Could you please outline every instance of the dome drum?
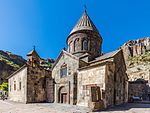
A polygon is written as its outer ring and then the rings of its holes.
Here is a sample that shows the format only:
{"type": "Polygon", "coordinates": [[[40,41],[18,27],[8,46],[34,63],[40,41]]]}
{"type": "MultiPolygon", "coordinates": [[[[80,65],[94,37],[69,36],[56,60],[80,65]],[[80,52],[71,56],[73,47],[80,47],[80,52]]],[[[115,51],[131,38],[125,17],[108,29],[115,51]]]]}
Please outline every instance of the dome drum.
{"type": "Polygon", "coordinates": [[[102,39],[96,27],[93,23],[89,16],[87,14],[85,9],[83,14],[73,29],[70,33],[67,39],[68,51],[70,53],[79,57],[86,53],[87,53],[92,57],[94,58],[101,55],[101,51],[102,39]]]}
{"type": "Polygon", "coordinates": [[[96,34],[95,35],[91,33],[91,30],[90,32],[86,31],[87,32],[82,31],[81,33],[81,31],[79,32],[74,34],[69,37],[68,40],[67,45],[68,43],[68,52],[77,56],[79,56],[85,53],[87,53],[91,54],[95,56],[96,53],[96,56],[100,54],[101,46],[102,41],[100,37],[96,34]]]}

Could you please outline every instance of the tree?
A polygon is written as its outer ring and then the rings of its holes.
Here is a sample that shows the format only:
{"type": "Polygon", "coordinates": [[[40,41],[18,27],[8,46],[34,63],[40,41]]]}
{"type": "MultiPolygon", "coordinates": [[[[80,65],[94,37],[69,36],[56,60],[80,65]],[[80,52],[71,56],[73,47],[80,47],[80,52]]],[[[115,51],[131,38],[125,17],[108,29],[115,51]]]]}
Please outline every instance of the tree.
{"type": "Polygon", "coordinates": [[[7,82],[3,82],[0,86],[0,90],[8,91],[8,83],[7,82]]]}

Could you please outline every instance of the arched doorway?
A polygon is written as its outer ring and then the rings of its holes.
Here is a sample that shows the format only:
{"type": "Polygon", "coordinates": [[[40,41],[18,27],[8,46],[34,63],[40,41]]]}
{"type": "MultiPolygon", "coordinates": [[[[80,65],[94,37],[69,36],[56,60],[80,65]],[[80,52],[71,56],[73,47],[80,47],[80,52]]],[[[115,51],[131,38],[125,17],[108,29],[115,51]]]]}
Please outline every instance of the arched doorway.
{"type": "Polygon", "coordinates": [[[68,102],[67,93],[67,91],[65,87],[63,86],[59,88],[58,97],[59,103],[64,103],[64,104],[68,102]]]}

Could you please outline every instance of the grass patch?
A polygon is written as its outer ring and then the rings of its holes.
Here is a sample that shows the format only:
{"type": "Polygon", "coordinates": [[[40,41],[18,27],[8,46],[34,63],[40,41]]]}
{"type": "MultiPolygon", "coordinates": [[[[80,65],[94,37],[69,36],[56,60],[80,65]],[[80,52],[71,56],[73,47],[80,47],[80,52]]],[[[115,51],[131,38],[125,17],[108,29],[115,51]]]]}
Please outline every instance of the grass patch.
{"type": "Polygon", "coordinates": [[[128,57],[130,58],[128,60],[132,62],[150,62],[150,52],[146,52],[146,53],[139,56],[128,57]]]}

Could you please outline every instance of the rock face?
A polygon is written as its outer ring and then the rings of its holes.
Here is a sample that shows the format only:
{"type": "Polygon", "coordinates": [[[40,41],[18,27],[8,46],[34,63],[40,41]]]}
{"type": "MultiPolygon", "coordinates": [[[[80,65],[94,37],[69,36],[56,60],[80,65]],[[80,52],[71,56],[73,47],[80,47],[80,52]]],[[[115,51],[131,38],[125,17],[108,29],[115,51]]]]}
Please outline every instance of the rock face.
{"type": "Polygon", "coordinates": [[[147,38],[143,38],[135,40],[131,40],[125,43],[121,48],[123,49],[124,55],[126,62],[127,66],[128,65],[128,61],[129,57],[132,57],[139,56],[146,53],[146,52],[150,51],[150,37],[145,37],[147,38]]]}
{"type": "Polygon", "coordinates": [[[7,77],[22,66],[23,65],[25,64],[26,60],[22,58],[23,57],[14,54],[10,52],[4,51],[0,50],[0,83],[2,83],[5,78],[6,80],[6,76],[7,77]]]}
{"type": "Polygon", "coordinates": [[[140,96],[144,98],[144,99],[148,99],[150,95],[150,37],[146,37],[148,38],[137,39],[139,40],[133,40],[129,41],[126,43],[121,47],[123,51],[126,64],[128,77],[130,82],[129,83],[129,97],[133,95],[136,96],[140,96]],[[136,89],[138,90],[133,92],[133,89],[136,90],[136,89]],[[139,89],[143,89],[144,90],[139,90],[139,89]],[[145,81],[143,84],[143,80],[145,81]],[[145,83],[146,81],[146,85],[145,83]],[[140,81],[142,82],[139,82],[140,81]]]}
{"type": "Polygon", "coordinates": [[[127,68],[127,72],[129,76],[129,81],[134,81],[140,78],[147,80],[150,80],[150,61],[149,63],[150,59],[150,37],[146,37],[148,38],[144,38],[136,40],[129,41],[126,43],[121,47],[123,51],[124,56],[127,68]]]}

